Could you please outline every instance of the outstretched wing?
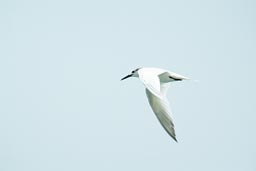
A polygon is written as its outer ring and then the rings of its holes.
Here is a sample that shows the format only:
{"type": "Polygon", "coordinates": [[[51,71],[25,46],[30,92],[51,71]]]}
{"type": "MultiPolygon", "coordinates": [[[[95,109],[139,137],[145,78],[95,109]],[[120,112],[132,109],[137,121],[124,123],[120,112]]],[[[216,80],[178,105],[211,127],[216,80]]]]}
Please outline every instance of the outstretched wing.
{"type": "Polygon", "coordinates": [[[143,71],[142,68],[139,72],[139,77],[140,79],[148,90],[157,97],[161,99],[163,98],[163,93],[162,95],[160,84],[160,80],[157,73],[151,70],[147,70],[145,73],[145,68],[143,71]]]}
{"type": "Polygon", "coordinates": [[[155,96],[151,91],[146,88],[146,92],[148,99],[149,102],[153,111],[160,122],[161,124],[169,135],[177,142],[177,141],[175,133],[174,125],[171,117],[171,113],[168,101],[165,99],[160,99],[155,96]]]}
{"type": "Polygon", "coordinates": [[[149,91],[157,97],[161,99],[163,98],[163,95],[161,91],[160,81],[159,74],[161,72],[153,68],[143,68],[139,70],[139,77],[142,82],[149,91]]]}

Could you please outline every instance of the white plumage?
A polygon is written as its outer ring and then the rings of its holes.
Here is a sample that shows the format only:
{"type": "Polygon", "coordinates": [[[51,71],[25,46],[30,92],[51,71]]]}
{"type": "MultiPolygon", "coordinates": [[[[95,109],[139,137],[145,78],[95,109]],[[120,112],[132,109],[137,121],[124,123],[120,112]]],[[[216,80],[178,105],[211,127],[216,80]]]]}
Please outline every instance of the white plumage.
{"type": "Polygon", "coordinates": [[[153,111],[161,124],[169,135],[176,141],[177,141],[175,131],[168,100],[167,101],[166,95],[170,82],[186,80],[188,78],[178,74],[165,70],[157,68],[139,68],[133,71],[131,71],[133,72],[120,80],[123,80],[130,77],[138,77],[146,87],[146,94],[150,105],[153,111]]]}

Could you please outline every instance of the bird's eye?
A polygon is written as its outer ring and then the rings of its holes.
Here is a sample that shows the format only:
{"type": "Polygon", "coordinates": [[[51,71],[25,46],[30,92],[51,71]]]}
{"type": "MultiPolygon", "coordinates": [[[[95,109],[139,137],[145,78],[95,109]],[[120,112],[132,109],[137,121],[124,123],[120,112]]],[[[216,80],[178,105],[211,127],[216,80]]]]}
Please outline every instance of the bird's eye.
{"type": "Polygon", "coordinates": [[[132,71],[133,74],[135,71],[132,71]]]}

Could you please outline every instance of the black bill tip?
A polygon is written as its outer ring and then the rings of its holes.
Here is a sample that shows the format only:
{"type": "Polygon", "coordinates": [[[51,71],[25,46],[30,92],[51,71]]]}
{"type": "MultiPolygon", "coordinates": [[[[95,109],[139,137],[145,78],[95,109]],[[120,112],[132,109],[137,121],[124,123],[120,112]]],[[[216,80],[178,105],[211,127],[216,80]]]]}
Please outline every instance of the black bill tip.
{"type": "Polygon", "coordinates": [[[121,81],[128,78],[132,76],[132,74],[130,74],[124,77],[119,81],[121,81]]]}

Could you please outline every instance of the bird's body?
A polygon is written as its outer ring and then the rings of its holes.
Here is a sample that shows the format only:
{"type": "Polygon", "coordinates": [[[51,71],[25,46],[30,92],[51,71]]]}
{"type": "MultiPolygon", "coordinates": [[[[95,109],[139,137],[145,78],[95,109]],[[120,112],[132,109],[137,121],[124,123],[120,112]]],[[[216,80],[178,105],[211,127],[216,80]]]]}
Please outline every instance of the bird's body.
{"type": "Polygon", "coordinates": [[[169,105],[169,103],[166,97],[166,94],[169,87],[170,82],[185,80],[189,78],[183,76],[163,69],[157,68],[138,68],[128,75],[122,79],[120,80],[123,80],[130,77],[138,77],[146,87],[146,94],[151,107],[156,116],[161,124],[169,135],[176,141],[177,141],[173,122],[171,117],[171,111],[169,105]]]}

